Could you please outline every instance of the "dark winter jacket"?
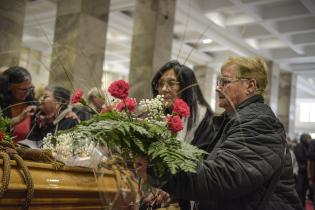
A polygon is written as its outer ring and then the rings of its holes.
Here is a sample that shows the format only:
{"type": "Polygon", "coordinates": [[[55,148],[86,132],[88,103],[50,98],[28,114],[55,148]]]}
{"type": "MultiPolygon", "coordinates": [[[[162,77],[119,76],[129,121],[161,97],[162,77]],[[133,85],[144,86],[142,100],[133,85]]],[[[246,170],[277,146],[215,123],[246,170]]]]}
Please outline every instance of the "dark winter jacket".
{"type": "MultiPolygon", "coordinates": [[[[266,205],[266,210],[302,210],[302,207],[295,191],[290,153],[288,152],[283,157],[285,144],[285,134],[283,126],[275,116],[269,106],[265,105],[262,97],[257,95],[250,98],[245,101],[238,106],[236,114],[229,116],[225,113],[213,122],[217,123],[218,129],[214,138],[215,146],[203,164],[199,164],[197,168],[197,173],[181,173],[174,176],[170,176],[166,177],[167,182],[162,189],[179,198],[198,201],[198,210],[257,210],[259,207],[272,178],[277,170],[281,169],[283,161],[284,165],[279,180],[266,205]]],[[[152,175],[151,170],[149,167],[149,174],[152,175]]],[[[152,178],[152,184],[156,184],[152,178]]]]}

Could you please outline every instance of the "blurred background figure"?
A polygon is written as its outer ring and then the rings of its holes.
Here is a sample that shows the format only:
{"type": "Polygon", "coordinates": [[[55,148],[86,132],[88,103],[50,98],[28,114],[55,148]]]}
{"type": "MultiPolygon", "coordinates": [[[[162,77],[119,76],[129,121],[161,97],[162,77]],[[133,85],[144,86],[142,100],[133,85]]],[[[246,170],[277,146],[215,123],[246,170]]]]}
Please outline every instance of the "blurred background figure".
{"type": "Polygon", "coordinates": [[[104,92],[100,89],[96,87],[93,87],[88,93],[88,98],[87,98],[89,106],[93,107],[96,111],[100,112],[102,108],[102,107],[105,103],[105,96],[104,92]]]}
{"type": "Polygon", "coordinates": [[[81,103],[73,104],[72,103],[73,108],[72,109],[79,118],[81,122],[89,119],[95,114],[100,112],[102,108],[102,106],[105,102],[105,95],[103,91],[102,90],[95,87],[88,92],[87,96],[87,100],[88,106],[82,105],[81,103]]]}
{"type": "Polygon", "coordinates": [[[14,141],[17,142],[25,138],[30,130],[31,121],[31,117],[36,110],[36,101],[34,98],[34,87],[32,83],[32,79],[30,73],[25,69],[18,66],[14,66],[7,69],[1,73],[0,78],[0,103],[1,109],[5,117],[12,118],[14,124],[11,129],[11,132],[14,138],[14,141]]]}
{"type": "MultiPolygon", "coordinates": [[[[296,146],[294,149],[294,153],[296,157],[296,159],[298,163],[298,173],[296,181],[296,190],[303,205],[303,207],[305,207],[306,195],[306,193],[309,187],[307,175],[307,154],[309,146],[311,142],[311,136],[305,133],[300,136],[300,141],[296,146]]],[[[312,191],[311,188],[310,191],[312,191]]],[[[312,194],[312,193],[313,192],[309,193],[312,194]]]]}
{"type": "Polygon", "coordinates": [[[298,163],[295,156],[294,151],[295,146],[296,146],[294,142],[287,136],[287,141],[290,154],[291,154],[292,162],[293,173],[295,181],[296,182],[298,174],[298,163]]]}
{"type": "Polygon", "coordinates": [[[39,112],[36,116],[28,139],[38,141],[42,140],[48,133],[54,135],[57,131],[61,130],[65,130],[74,127],[79,122],[79,120],[68,116],[72,114],[72,109],[69,105],[70,97],[70,91],[61,87],[56,86],[52,87],[45,87],[45,93],[40,100],[39,112]]]}

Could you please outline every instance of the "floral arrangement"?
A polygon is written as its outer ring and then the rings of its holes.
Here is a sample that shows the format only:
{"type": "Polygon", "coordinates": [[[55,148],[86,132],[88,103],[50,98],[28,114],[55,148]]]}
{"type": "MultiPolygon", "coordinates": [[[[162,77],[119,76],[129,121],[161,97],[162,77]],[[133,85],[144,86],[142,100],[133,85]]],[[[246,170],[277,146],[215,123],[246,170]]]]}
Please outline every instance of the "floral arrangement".
{"type": "Polygon", "coordinates": [[[11,123],[12,122],[8,119],[3,117],[3,115],[1,111],[0,112],[0,141],[12,141],[12,138],[7,131],[11,123]]]}
{"type": "MultiPolygon", "coordinates": [[[[189,107],[182,99],[177,99],[172,107],[172,114],[164,116],[165,104],[163,97],[159,96],[150,100],[141,100],[138,106],[136,99],[128,97],[129,84],[123,80],[119,80],[114,82],[109,86],[108,91],[114,98],[111,104],[105,104],[101,112],[97,114],[90,120],[81,122],[79,125],[69,130],[61,132],[54,136],[47,136],[44,140],[44,149],[50,149],[56,157],[60,156],[65,160],[71,156],[84,157],[92,155],[94,147],[102,148],[106,148],[107,154],[117,153],[123,156],[127,160],[133,160],[138,157],[143,157],[148,160],[149,164],[153,165],[160,177],[167,172],[175,174],[179,171],[196,172],[196,163],[202,161],[205,152],[187,143],[176,139],[176,133],[184,128],[182,118],[189,117],[190,113],[189,107]]],[[[78,103],[86,104],[82,91],[76,91],[71,98],[72,103],[78,103]]]]}

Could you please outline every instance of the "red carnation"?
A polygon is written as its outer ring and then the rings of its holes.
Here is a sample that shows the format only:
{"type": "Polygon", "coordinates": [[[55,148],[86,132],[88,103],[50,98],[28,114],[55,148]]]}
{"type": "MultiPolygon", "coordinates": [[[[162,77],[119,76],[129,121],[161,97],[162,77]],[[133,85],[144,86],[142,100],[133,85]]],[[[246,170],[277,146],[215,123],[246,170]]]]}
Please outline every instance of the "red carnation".
{"type": "Polygon", "coordinates": [[[183,123],[181,119],[178,115],[174,116],[169,116],[165,119],[167,119],[168,126],[170,130],[174,133],[176,133],[181,130],[183,129],[183,123]]]}
{"type": "Polygon", "coordinates": [[[0,132],[0,141],[3,141],[5,136],[5,135],[1,130],[0,132]]]}
{"type": "Polygon", "coordinates": [[[134,112],[136,111],[136,107],[137,103],[135,99],[130,98],[126,98],[126,99],[120,101],[116,106],[116,110],[120,112],[124,110],[126,107],[130,112],[134,112]]]}
{"type": "Polygon", "coordinates": [[[114,97],[120,99],[126,99],[128,95],[129,85],[128,83],[123,80],[117,80],[110,85],[108,89],[109,93],[114,97]]]}
{"type": "Polygon", "coordinates": [[[189,117],[190,115],[190,109],[186,102],[184,100],[180,99],[176,99],[174,103],[173,104],[173,109],[172,111],[177,114],[181,117],[189,117]]]}
{"type": "Polygon", "coordinates": [[[72,94],[71,99],[71,103],[73,104],[81,102],[82,98],[84,94],[82,90],[77,90],[72,94]]]}

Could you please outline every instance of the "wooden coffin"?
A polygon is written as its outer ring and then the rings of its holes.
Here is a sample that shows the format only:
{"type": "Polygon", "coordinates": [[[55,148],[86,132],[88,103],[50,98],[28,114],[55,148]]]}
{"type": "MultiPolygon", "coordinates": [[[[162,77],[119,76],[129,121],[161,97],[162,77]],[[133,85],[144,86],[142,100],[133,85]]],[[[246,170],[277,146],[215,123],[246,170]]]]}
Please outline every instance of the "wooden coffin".
{"type": "MultiPolygon", "coordinates": [[[[46,210],[50,209],[59,210],[71,210],[69,209],[84,210],[119,209],[119,210],[130,209],[137,209],[134,205],[137,196],[136,191],[136,183],[131,174],[128,170],[112,170],[104,169],[99,173],[94,173],[92,169],[77,167],[69,167],[65,166],[57,170],[50,164],[40,163],[25,161],[30,171],[34,184],[34,195],[29,210],[46,210]],[[117,196],[117,201],[113,203],[112,209],[109,203],[114,201],[117,196]]],[[[26,193],[26,186],[22,174],[16,165],[15,161],[11,161],[11,175],[8,189],[0,200],[0,209],[6,210],[21,209],[26,193]]],[[[0,160],[0,180],[2,180],[3,174],[3,160],[0,160]]]]}

